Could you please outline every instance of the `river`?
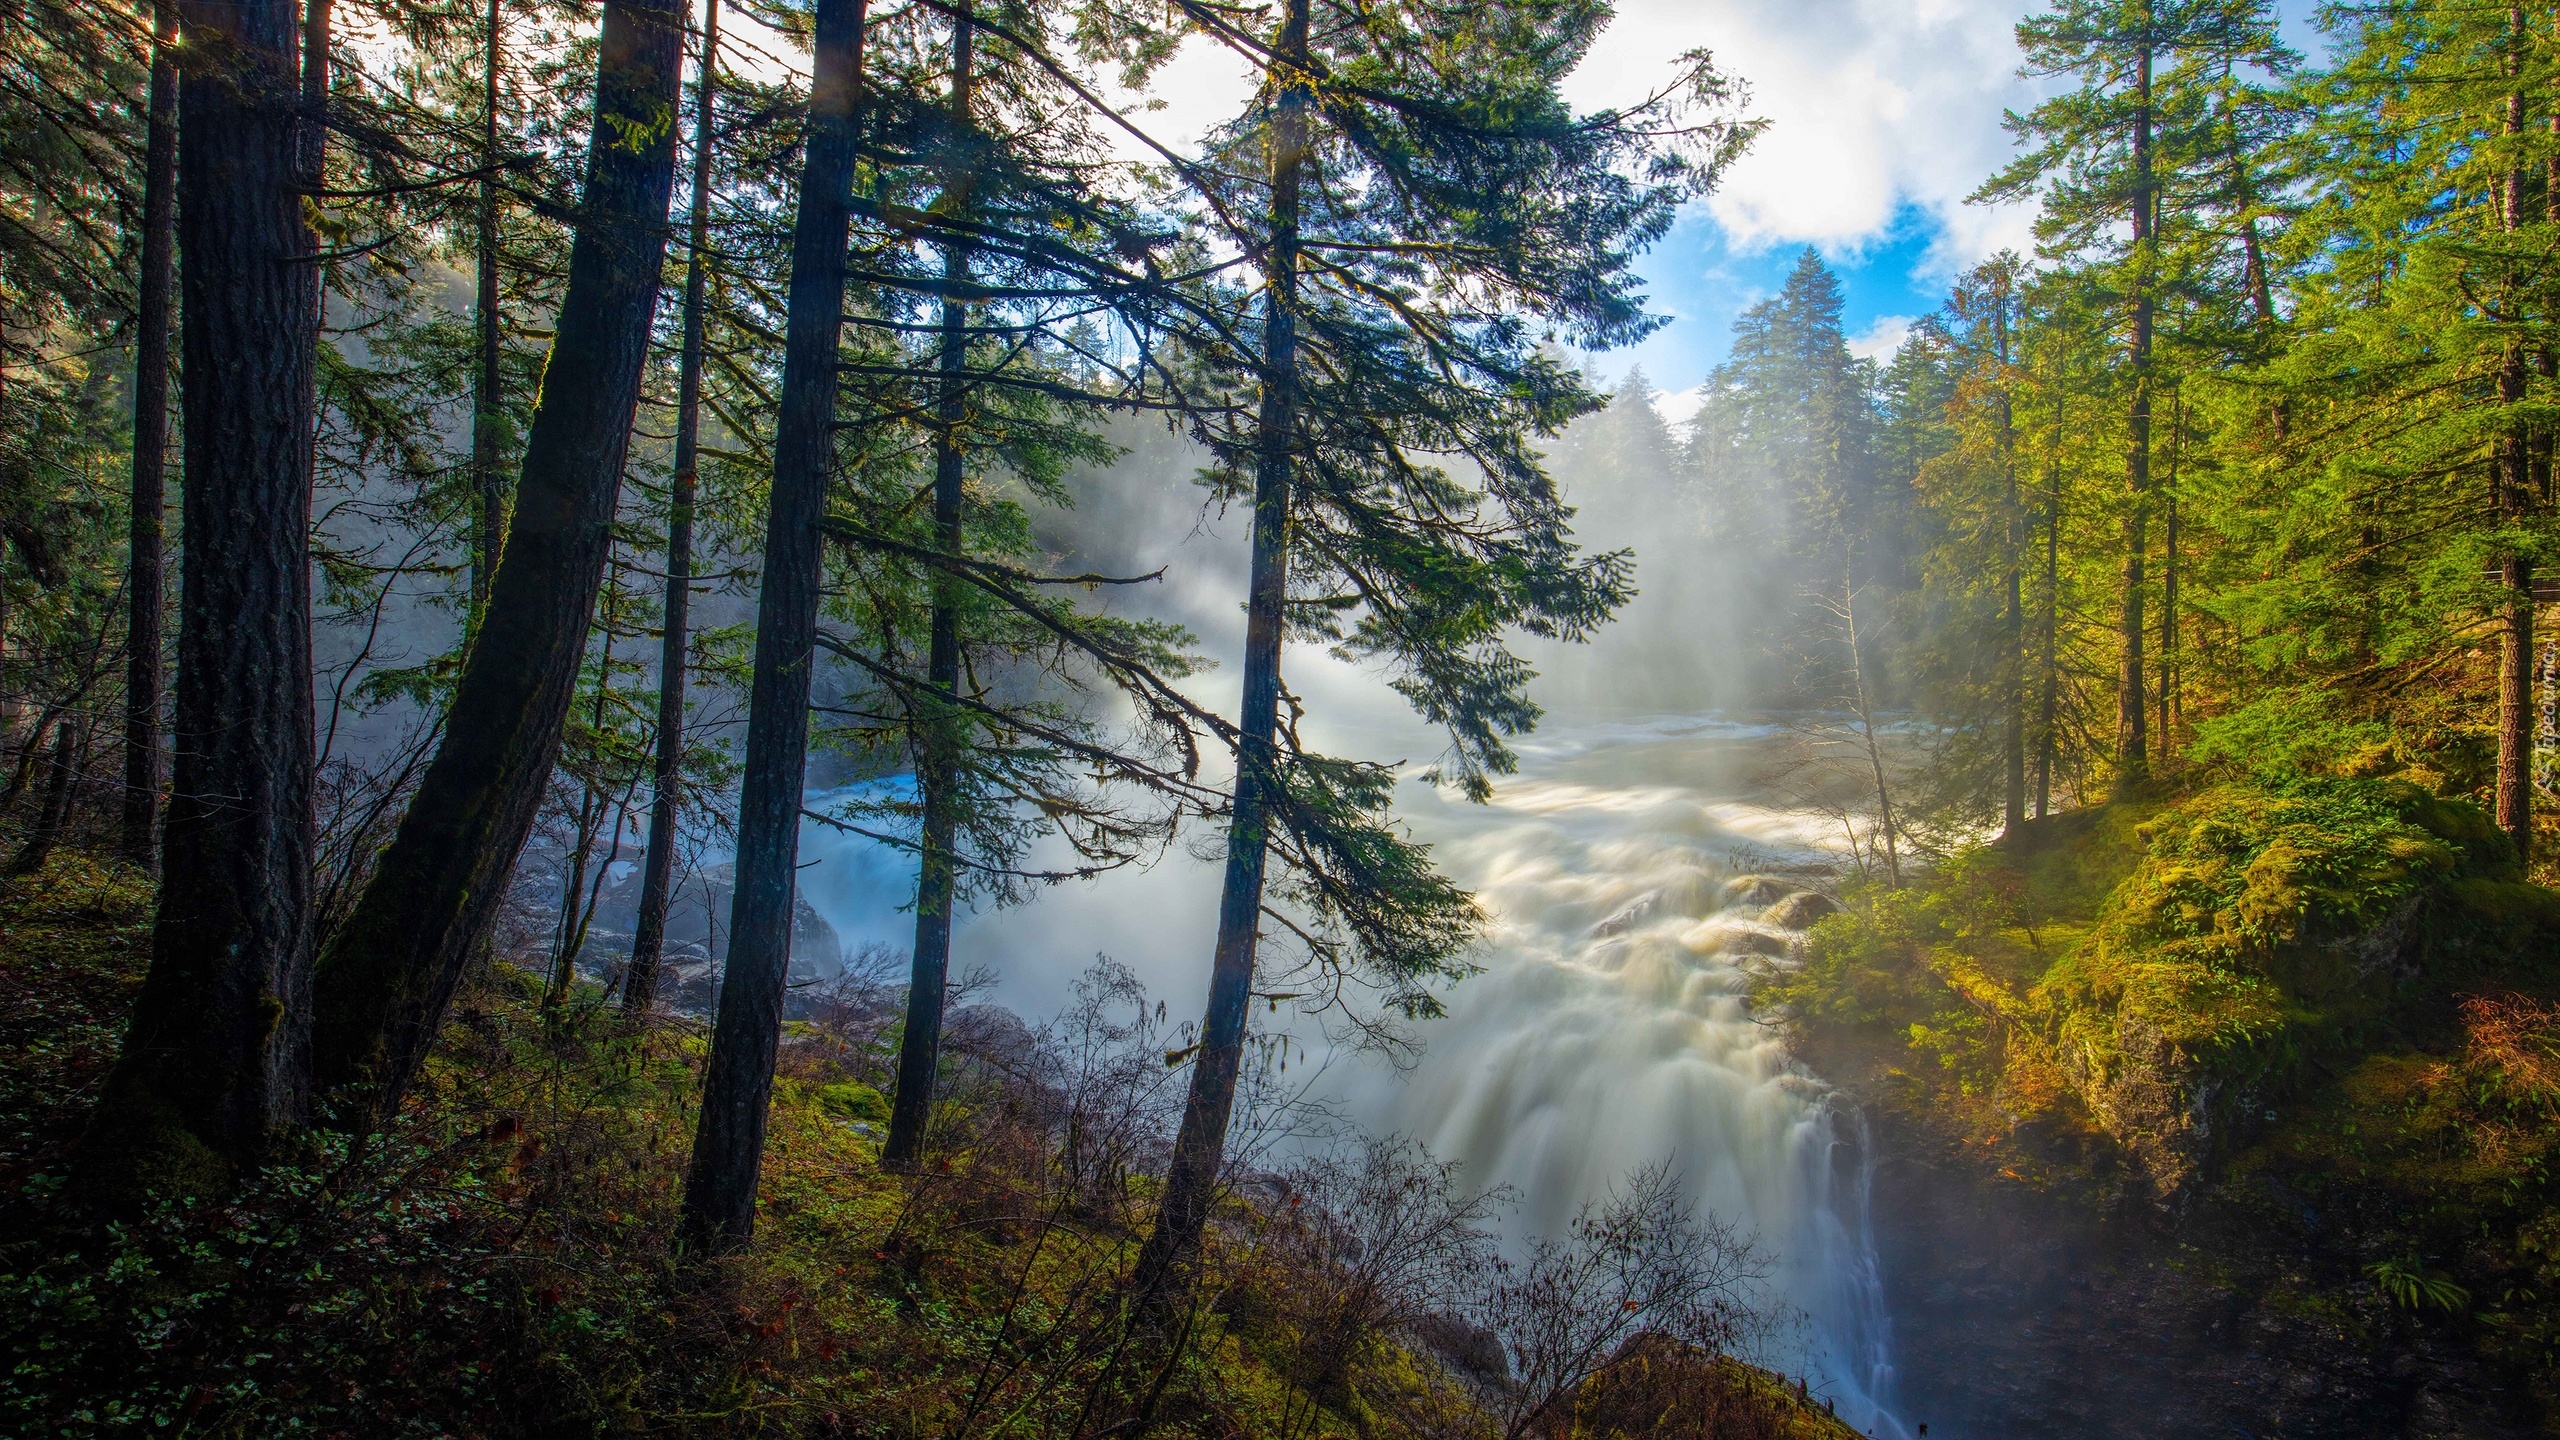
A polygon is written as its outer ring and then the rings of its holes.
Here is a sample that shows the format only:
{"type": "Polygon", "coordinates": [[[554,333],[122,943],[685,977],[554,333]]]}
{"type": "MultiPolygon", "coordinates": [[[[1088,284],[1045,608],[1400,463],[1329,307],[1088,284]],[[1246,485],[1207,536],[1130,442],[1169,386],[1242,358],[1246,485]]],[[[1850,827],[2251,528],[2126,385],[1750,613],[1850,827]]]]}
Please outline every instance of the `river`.
{"type": "MultiPolygon", "coordinates": [[[[1403,1133],[1462,1163],[1471,1184],[1513,1189],[1512,1235],[1560,1232],[1580,1206],[1641,1165],[1668,1160],[1696,1205],[1753,1236],[1773,1265],[1772,1290],[1793,1321],[1765,1361],[1804,1374],[1859,1429],[1897,1438],[1891,1332],[1866,1210],[1866,1173],[1856,1121],[1745,1007],[1746,962],[1787,942],[1729,882],[1772,874],[1788,889],[1820,884],[1839,860],[1831,821],[1772,801],[1755,779],[1774,742],[1769,728],[1708,717],[1585,723],[1542,732],[1520,745],[1520,767],[1483,806],[1419,784],[1404,786],[1400,813],[1449,873],[1477,893],[1489,919],[1479,974],[1449,991],[1447,1017],[1418,1027],[1421,1054],[1401,1069],[1360,1054],[1318,1055],[1337,1105],[1373,1133],[1403,1133]]],[[[1180,852],[1152,870],[1046,892],[1028,907],[969,918],[955,945],[959,964],[985,963],[1001,976],[1000,998],[1029,1014],[1054,1007],[1079,961],[1104,952],[1131,964],[1176,1014],[1196,1014],[1214,919],[1216,869],[1180,852]]],[[[847,940],[894,937],[909,922],[895,913],[909,871],[858,839],[810,827],[803,834],[803,895],[847,940]]]]}

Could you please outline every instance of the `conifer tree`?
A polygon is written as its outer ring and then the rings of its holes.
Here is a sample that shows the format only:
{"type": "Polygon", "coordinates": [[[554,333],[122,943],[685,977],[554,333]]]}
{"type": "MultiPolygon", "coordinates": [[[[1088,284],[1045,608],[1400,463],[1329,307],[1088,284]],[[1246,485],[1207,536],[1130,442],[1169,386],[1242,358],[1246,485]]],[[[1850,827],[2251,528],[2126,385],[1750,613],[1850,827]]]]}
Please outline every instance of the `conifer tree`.
{"type": "Polygon", "coordinates": [[[697,87],[685,277],[680,325],[678,391],[668,513],[658,699],[649,825],[631,950],[622,983],[622,1005],[631,1013],[645,1015],[653,1007],[672,890],[683,775],[695,515],[699,489],[699,459],[713,168],[715,102],[721,0],[705,0],[697,87]]]}
{"type": "Polygon", "coordinates": [[[547,784],[579,673],[604,563],[660,282],[673,173],[683,14],[662,0],[609,0],[603,8],[592,127],[563,304],[527,446],[503,564],[458,679],[437,754],[350,916],[320,959],[316,1063],[321,1083],[342,1093],[346,1123],[373,1124],[396,1102],[433,1044],[469,953],[486,932],[547,784]]]}
{"type": "Polygon", "coordinates": [[[126,682],[120,849],[128,861],[145,867],[154,863],[163,771],[160,755],[165,594],[164,527],[170,334],[173,303],[178,82],[173,53],[178,41],[175,0],[159,0],[154,4],[150,75],[147,92],[143,198],[135,324],[134,429],[129,514],[126,682]]]}
{"type": "Polygon", "coordinates": [[[2292,61],[2277,39],[2272,14],[2259,0],[2067,0],[2018,26],[2028,77],[2076,77],[2081,85],[2008,122],[2027,150],[1981,189],[1978,199],[2039,198],[2038,237],[2047,258],[2091,267],[2086,285],[2115,298],[2124,354],[2124,477],[2119,558],[2115,747],[2117,774],[2130,785],[2142,784],[2151,764],[2146,647],[2154,409],[2161,387],[2156,350],[2162,301],[2173,282],[2170,257],[2192,257],[2191,237],[2208,220],[2200,200],[2229,169],[2229,127],[2217,126],[2211,95],[2236,72],[2280,74],[2292,61]]]}
{"type": "Polygon", "coordinates": [[[794,231],[786,344],[740,812],[737,877],[729,953],[685,1192],[683,1242],[710,1252],[741,1248],[753,1237],[756,1195],[788,962],[823,547],[822,525],[834,463],[838,348],[845,307],[846,252],[863,101],[864,0],[822,0],[816,19],[809,115],[794,231]]]}
{"type": "Polygon", "coordinates": [[[110,1189],[162,1181],[200,1189],[302,1122],[309,1095],[312,724],[308,536],[312,433],[309,380],[318,293],[307,265],[312,240],[303,220],[295,13],[289,0],[207,1],[181,11],[191,52],[219,58],[185,73],[179,102],[178,243],[182,288],[183,564],[173,734],[176,756],[150,967],[92,1129],[95,1167],[110,1189]]]}
{"type": "MultiPolygon", "coordinates": [[[[1585,345],[1615,345],[1650,329],[1627,274],[1634,250],[1661,234],[1681,198],[1702,191],[1753,130],[1719,117],[1673,137],[1655,109],[1573,116],[1555,90],[1609,17],[1603,5],[1430,3],[1355,10],[1290,0],[1267,31],[1247,31],[1222,10],[1186,5],[1184,17],[1257,65],[1264,81],[1256,107],[1225,136],[1219,172],[1192,175],[1260,273],[1258,344],[1218,357],[1256,392],[1252,422],[1203,427],[1222,492],[1252,501],[1253,527],[1241,713],[1222,729],[1237,769],[1209,1000],[1159,1216],[1138,1263],[1137,1286],[1152,1307],[1173,1293],[1214,1198],[1240,1077],[1264,919],[1276,898],[1301,909],[1316,964],[1338,977],[1363,973],[1404,1013],[1435,1013],[1431,984],[1462,974],[1476,919],[1471,900],[1431,869],[1426,853],[1381,822],[1394,772],[1306,752],[1280,719],[1282,639],[1290,632],[1393,667],[1395,687],[1452,741],[1434,775],[1479,798],[1512,759],[1502,739],[1535,723],[1526,669],[1502,643],[1507,628],[1578,639],[1625,602],[1625,556],[1579,554],[1533,444],[1604,402],[1533,342],[1538,320],[1585,345]],[[1481,473],[1481,489],[1442,466],[1481,473]]],[[[1720,103],[1730,95],[1703,55],[1689,56],[1684,97],[1720,103]]]]}
{"type": "MultiPolygon", "coordinates": [[[[1126,201],[1107,192],[1088,120],[1101,111],[1072,69],[1045,50],[1036,9],[955,5],[901,16],[896,45],[865,83],[865,182],[849,201],[865,226],[846,323],[861,338],[840,344],[834,371],[845,379],[820,530],[834,545],[834,564],[810,598],[813,644],[853,672],[848,694],[816,708],[832,721],[824,740],[864,764],[911,762],[916,793],[855,795],[822,814],[774,808],[741,816],[742,856],[751,825],[774,832],[754,844],[788,856],[802,818],[866,835],[919,854],[918,928],[887,1161],[907,1165],[923,1144],[932,1101],[950,924],[966,898],[1020,899],[1024,885],[1073,879],[1128,862],[1167,835],[1167,816],[1131,813],[1102,792],[1126,784],[1177,806],[1205,806],[1187,703],[1171,685],[1189,669],[1179,627],[1092,614],[1034,592],[1149,578],[1039,574],[1023,502],[1063,503],[1067,465],[1106,463],[1115,453],[1089,433],[1101,406],[1182,409],[1181,400],[1149,394],[1156,313],[1176,291],[1152,274],[1165,233],[1146,233],[1126,201]],[[1131,695],[1140,719],[1133,738],[1106,737],[1073,702],[1017,693],[1047,681],[1075,690],[1099,681],[1131,695]],[[1041,832],[1064,837],[1081,863],[1060,873],[1020,869],[1026,839],[1041,832]],[[1139,359],[1115,363],[1088,316],[1106,314],[1139,359]],[[950,47],[921,44],[920,16],[940,13],[950,47]],[[997,98],[991,126],[966,99],[981,88],[997,98]]],[[[771,1087],[771,1037],[743,1024],[716,1035],[714,1071],[751,1106],[771,1087]]],[[[786,953],[775,952],[767,968],[723,982],[723,1013],[779,1018],[786,953]]],[[[723,1176],[701,1191],[751,1194],[759,1145],[722,1137],[723,1176]]],[[[799,624],[796,610],[760,616],[760,623],[799,624]]],[[[808,705],[807,691],[758,702],[808,705]]]]}
{"type": "Polygon", "coordinates": [[[2333,749],[2412,675],[2442,670],[2486,636],[2494,636],[2498,671],[2488,694],[2464,688],[2463,702],[2485,712],[2497,755],[2487,782],[2498,822],[2522,854],[2532,845],[2533,564],[2548,545],[2548,498],[2535,465],[2535,435],[2552,401],[2534,360],[2553,345],[2553,298],[2544,257],[2556,231],[2541,196],[2556,149],[2549,125],[2553,48],[2546,21],[2518,9],[2391,7],[2333,17],[2341,63],[2312,90],[2322,109],[2306,139],[2316,188],[2278,251],[2276,270],[2295,269],[2289,341],[2251,380],[2273,391],[2285,422],[2280,431],[2227,429],[2247,463],[2218,486],[2208,519],[2251,562],[2222,597],[2251,671],[2284,678],[2249,711],[2275,724],[2307,688],[2333,691],[2304,754],[2333,749]]]}
{"type": "Polygon", "coordinates": [[[1886,432],[1878,415],[1875,367],[1851,355],[1841,323],[1844,298],[1837,278],[1810,248],[1801,253],[1779,295],[1750,307],[1735,322],[1732,350],[1710,377],[1707,396],[1692,427],[1691,452],[1711,526],[1743,589],[1737,600],[1761,625],[1743,661],[1776,665],[1763,693],[1785,694],[1800,681],[1791,654],[1801,637],[1829,627],[1815,592],[1829,593],[1855,562],[1857,584],[1897,571],[1901,548],[1902,505],[1910,474],[1889,475],[1878,447],[1886,432]]]}

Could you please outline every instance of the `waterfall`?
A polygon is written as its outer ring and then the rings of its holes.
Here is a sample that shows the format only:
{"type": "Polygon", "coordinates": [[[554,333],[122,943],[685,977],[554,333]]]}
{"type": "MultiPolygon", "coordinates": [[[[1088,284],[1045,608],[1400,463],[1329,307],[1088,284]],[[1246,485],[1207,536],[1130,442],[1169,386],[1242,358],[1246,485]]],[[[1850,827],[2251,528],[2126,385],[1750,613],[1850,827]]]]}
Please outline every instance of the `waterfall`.
{"type": "Polygon", "coordinates": [[[1752,727],[1695,720],[1578,729],[1538,740],[1488,805],[1407,797],[1409,821],[1454,878],[1476,890],[1490,917],[1482,973],[1451,992],[1448,1016],[1421,1029],[1428,1050],[1409,1072],[1363,1085],[1355,1109],[1372,1128],[1409,1134],[1465,1166],[1471,1184],[1513,1188],[1521,1233],[1558,1234],[1580,1206],[1641,1165],[1668,1158],[1696,1205],[1754,1235],[1773,1265],[1772,1289],[1802,1320],[1796,1344],[1766,1360],[1811,1375],[1850,1423],[1884,1437],[1904,1433],[1892,1407],[1890,1333],[1866,1209],[1872,1161],[1861,1118],[1789,1057],[1779,1036],[1746,1011],[1747,966],[1758,956],[1780,964],[1793,936],[1759,917],[1772,899],[1813,884],[1828,867],[1820,823],[1802,812],[1750,802],[1748,772],[1766,733],[1752,727]]]}
{"type": "MultiPolygon", "coordinates": [[[[1512,1238],[1561,1232],[1581,1205],[1639,1166],[1668,1158],[1695,1205],[1753,1236],[1772,1263],[1771,1291],[1801,1322],[1765,1362],[1812,1378],[1847,1422],[1883,1438],[1906,1436],[1893,1410],[1890,1332],[1866,1208],[1872,1161],[1860,1118],[1789,1056],[1780,1036],[1746,1010],[1747,965],[1782,961],[1795,935],[1761,916],[1785,892],[1822,884],[1836,863],[1831,819],[1760,796],[1753,775],[1770,754],[1771,728],[1694,718],[1572,727],[1542,734],[1521,747],[1522,767],[1482,806],[1418,785],[1404,787],[1399,811],[1450,875],[1479,894],[1490,921],[1479,974],[1449,991],[1447,1017],[1417,1027],[1423,1053],[1406,1071],[1340,1053],[1325,1068],[1348,1110],[1374,1133],[1404,1133],[1465,1164],[1470,1184],[1513,1188],[1512,1238]]],[[[1054,1009],[1083,958],[1100,949],[1130,964],[1176,1015],[1198,1013],[1219,873],[1205,858],[1176,856],[1154,869],[1045,892],[1029,907],[966,917],[954,944],[961,966],[985,961],[1004,972],[1002,999],[1028,1014],[1054,1009]]],[[[872,939],[903,943],[913,858],[813,823],[803,829],[801,892],[852,947],[872,939]]]]}

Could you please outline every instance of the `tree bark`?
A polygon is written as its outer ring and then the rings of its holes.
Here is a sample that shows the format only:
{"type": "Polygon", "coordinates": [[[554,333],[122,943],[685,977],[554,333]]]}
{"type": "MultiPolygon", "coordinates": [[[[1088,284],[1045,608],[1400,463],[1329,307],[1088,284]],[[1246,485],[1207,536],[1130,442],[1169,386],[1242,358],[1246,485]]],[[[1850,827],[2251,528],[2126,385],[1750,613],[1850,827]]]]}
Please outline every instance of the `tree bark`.
{"type": "MultiPolygon", "coordinates": [[[[2520,860],[2530,863],[2533,840],[2531,767],[2534,721],[2531,691],[2535,610],[2532,594],[2533,566],[2530,557],[2513,552],[2501,558],[2500,575],[2505,594],[2499,631],[2498,754],[2495,782],[2496,823],[2511,838],[2520,860]]],[[[2531,512],[2534,496],[2529,437],[2525,425],[2510,422],[2498,445],[2496,519],[2503,525],[2519,525],[2531,512]]],[[[2507,414],[2526,399],[2528,381],[2526,353],[2521,341],[2508,341],[2497,380],[2497,401],[2507,414]]],[[[2524,173],[2520,167],[2506,171],[2499,200],[2501,228],[2510,239],[2521,229],[2525,199],[2524,173]]],[[[2508,137],[2520,137],[2525,127],[2525,99],[2519,89],[2506,95],[2503,131],[2508,137]]],[[[2507,16],[2510,34],[2520,46],[2525,31],[2522,10],[2511,7],[2507,16]]],[[[2505,61],[2510,77],[2520,70],[2520,57],[2511,52],[2505,61]]],[[[2522,288],[2512,275],[2508,286],[2511,304],[2522,288]]]]}
{"type": "Polygon", "coordinates": [[[822,0],[817,10],[809,128],[800,186],[787,305],[785,367],[780,397],[741,804],[730,943],[679,1227],[679,1243],[700,1252],[736,1251],[750,1243],[789,958],[813,656],[822,569],[820,525],[833,463],[837,360],[843,314],[851,184],[857,161],[865,7],[863,0],[822,0]]]}
{"type": "Polygon", "coordinates": [[[307,1106],[310,990],[308,918],[314,847],[311,786],[314,761],[308,547],[316,296],[299,185],[293,0],[189,0],[180,11],[191,49],[232,63],[187,71],[181,79],[177,238],[181,255],[182,575],[172,731],[175,753],[151,964],[89,1135],[98,1180],[128,1195],[161,1184],[199,1190],[219,1185],[229,1166],[254,1161],[274,1134],[301,1124],[307,1106]]]}
{"type": "MultiPolygon", "coordinates": [[[[2043,819],[2050,813],[2053,773],[2056,756],[2059,689],[2058,644],[2059,588],[2059,528],[2062,522],[2061,470],[2058,461],[2048,456],[2046,482],[2046,541],[2044,562],[2041,664],[2042,684],[2037,725],[2038,745],[2035,772],[2034,818],[2043,819]]],[[[2061,421],[2059,410],[2056,417],[2057,446],[2061,421]]]]}
{"type": "Polygon", "coordinates": [[[2178,466],[2183,434],[2183,396],[2174,397],[2166,483],[2163,498],[2164,542],[2160,649],[2156,671],[2158,743],[2164,767],[2171,755],[2178,698],[2179,638],[2178,634],[2180,521],[2177,499],[2178,466]]]}
{"type": "Polygon", "coordinates": [[[1159,1306],[1181,1286],[1177,1271],[1195,1252],[1215,1196],[1242,1058],[1258,946],[1268,834],[1278,781],[1277,722],[1299,398],[1296,335],[1301,175],[1308,145],[1309,0],[1288,0],[1271,76],[1277,92],[1267,140],[1271,181],[1256,481],[1235,793],[1210,990],[1190,1086],[1154,1229],[1141,1251],[1134,1279],[1143,1307],[1159,1306]]]}
{"type": "Polygon", "coordinates": [[[2003,827],[2015,828],[2025,819],[2027,787],[2025,681],[2026,664],[2023,592],[2024,547],[2028,538],[2017,473],[2013,402],[2010,386],[2010,278],[2002,274],[1995,318],[1995,356],[2003,371],[1998,398],[1999,441],[2003,468],[2005,520],[2004,708],[2003,763],[2004,774],[2003,827]]]}
{"type": "MultiPolygon", "coordinates": [[[[608,811],[613,815],[617,853],[624,814],[609,801],[605,793],[590,781],[581,786],[583,793],[568,877],[563,889],[561,911],[542,1002],[545,1011],[554,1011],[568,998],[574,985],[576,956],[584,949],[587,927],[580,905],[597,830],[608,811]]],[[[600,736],[609,715],[613,659],[615,587],[608,586],[604,597],[603,644],[590,722],[592,730],[600,736]]],[[[603,871],[598,871],[597,883],[601,886],[603,871]]],[[[608,558],[608,573],[614,569],[608,558]]]]}
{"type": "MultiPolygon", "coordinates": [[[[918,783],[923,811],[914,949],[890,1126],[880,1154],[883,1169],[913,1171],[921,1157],[936,1079],[951,945],[955,888],[956,788],[959,759],[949,727],[962,722],[956,706],[926,701],[917,728],[918,783]]],[[[964,455],[959,432],[966,415],[967,306],[947,297],[942,309],[936,407],[934,513],[938,542],[947,554],[961,555],[964,455]]],[[[967,205],[968,178],[961,146],[968,131],[974,28],[964,19],[955,21],[952,44],[951,151],[943,183],[944,204],[957,219],[967,205]]],[[[956,701],[960,675],[956,606],[960,581],[939,571],[934,575],[927,682],[936,697],[956,701]]],[[[969,282],[968,246],[955,241],[945,248],[946,295],[955,295],[969,282]]]]}
{"type": "Polygon", "coordinates": [[[704,315],[714,131],[720,0],[706,0],[703,51],[697,83],[697,106],[673,471],[671,484],[650,826],[632,949],[623,984],[622,1005],[631,1014],[647,1014],[653,1006],[672,891],[674,857],[682,795],[693,529],[698,483],[698,440],[704,349],[704,315]]]}
{"type": "Polygon", "coordinates": [[[2148,775],[2147,690],[2145,671],[2145,560],[2150,459],[2150,378],[2154,312],[2149,274],[2155,237],[2152,128],[2152,53],[2147,4],[2138,60],[2134,142],[2133,303],[2128,357],[2133,389],[2128,414],[2127,487],[2129,499],[2124,521],[2124,550],[2120,583],[2120,662],[2117,696],[2117,765],[2120,788],[2139,787],[2148,775]]]}
{"type": "Polygon", "coordinates": [[[369,1126],[388,1113],[431,1049],[471,951],[486,934],[542,799],[577,681],[606,556],[660,280],[673,171],[683,16],[672,0],[608,0],[603,8],[596,113],[563,304],[527,446],[503,561],[460,675],[441,744],[398,831],[320,967],[317,1059],[321,1083],[346,1093],[341,1122],[369,1126]]]}
{"type": "Polygon", "coordinates": [[[501,467],[502,342],[498,236],[499,91],[503,31],[500,0],[488,0],[482,95],[482,152],[476,223],[476,348],[472,416],[473,531],[470,548],[469,623],[474,631],[489,601],[492,580],[504,544],[505,482],[501,467]]]}
{"type": "Polygon", "coordinates": [[[178,82],[171,53],[178,42],[175,0],[155,0],[154,43],[147,104],[143,232],[136,329],[133,454],[130,491],[127,654],[120,851],[128,862],[148,868],[154,863],[163,769],[159,753],[165,594],[164,539],[170,331],[174,250],[178,82]]]}

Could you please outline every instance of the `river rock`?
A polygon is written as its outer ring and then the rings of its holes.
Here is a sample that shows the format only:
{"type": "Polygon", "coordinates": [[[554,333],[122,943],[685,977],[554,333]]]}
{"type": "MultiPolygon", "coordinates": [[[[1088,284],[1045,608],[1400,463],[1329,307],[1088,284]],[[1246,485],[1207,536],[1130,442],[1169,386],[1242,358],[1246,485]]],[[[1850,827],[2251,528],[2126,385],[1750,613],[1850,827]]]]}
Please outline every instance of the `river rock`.
{"type": "Polygon", "coordinates": [[[1663,893],[1657,890],[1642,895],[1593,927],[1590,933],[1594,938],[1605,938],[1624,933],[1652,917],[1657,912],[1663,893]]]}
{"type": "Polygon", "coordinates": [[[1777,875],[1746,874],[1727,881],[1723,888],[1723,901],[1726,906],[1766,906],[1800,888],[1797,884],[1777,875]]]}
{"type": "Polygon", "coordinates": [[[1835,899],[1815,891],[1800,890],[1785,896],[1767,907],[1760,917],[1765,923],[1791,930],[1804,930],[1823,917],[1839,912],[1843,907],[1835,899]]]}
{"type": "Polygon", "coordinates": [[[1786,937],[1763,930],[1737,930],[1726,939],[1724,947],[1730,953],[1754,954],[1778,958],[1788,957],[1793,951],[1792,942],[1786,937]]]}

